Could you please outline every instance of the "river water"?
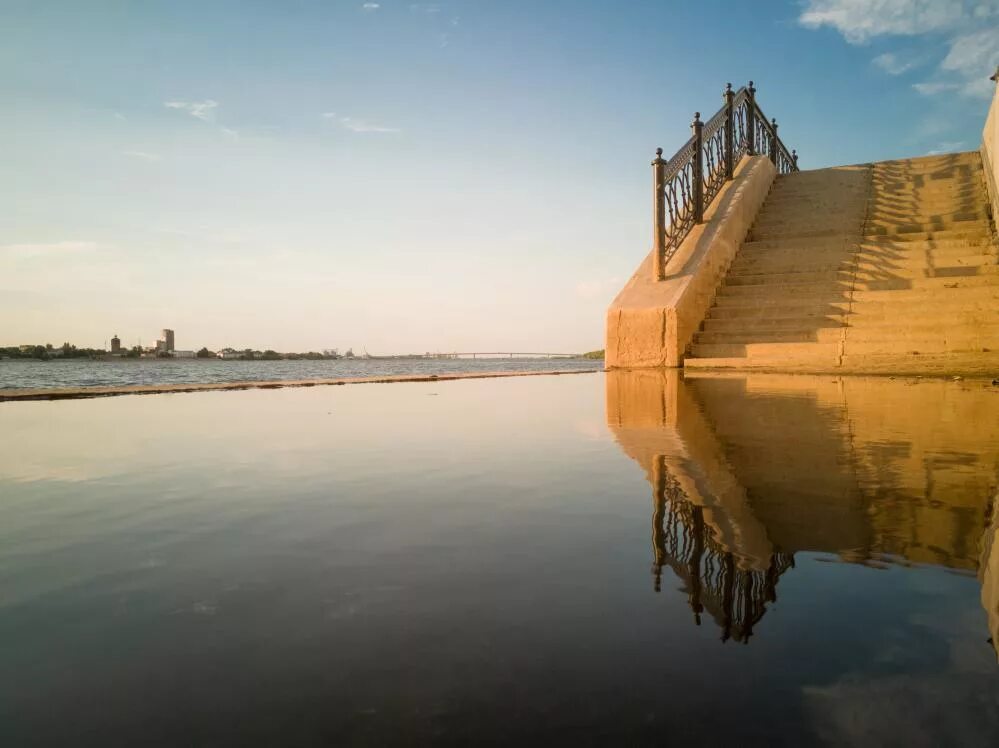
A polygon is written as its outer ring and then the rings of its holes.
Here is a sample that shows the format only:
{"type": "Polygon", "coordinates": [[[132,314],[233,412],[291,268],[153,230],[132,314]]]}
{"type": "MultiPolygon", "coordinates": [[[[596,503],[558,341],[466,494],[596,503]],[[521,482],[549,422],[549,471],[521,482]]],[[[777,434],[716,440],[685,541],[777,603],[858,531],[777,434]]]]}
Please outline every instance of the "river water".
{"type": "Polygon", "coordinates": [[[601,369],[603,362],[581,359],[533,358],[448,359],[354,359],[251,361],[208,359],[121,359],[110,361],[95,361],[83,359],[41,361],[37,360],[13,359],[0,361],[0,389],[212,383],[366,377],[519,371],[573,371],[601,369]]]}
{"type": "Polygon", "coordinates": [[[999,387],[971,382],[762,375],[689,378],[651,372],[188,394],[0,405],[0,745],[193,745],[578,744],[987,746],[999,744],[999,387]]]}

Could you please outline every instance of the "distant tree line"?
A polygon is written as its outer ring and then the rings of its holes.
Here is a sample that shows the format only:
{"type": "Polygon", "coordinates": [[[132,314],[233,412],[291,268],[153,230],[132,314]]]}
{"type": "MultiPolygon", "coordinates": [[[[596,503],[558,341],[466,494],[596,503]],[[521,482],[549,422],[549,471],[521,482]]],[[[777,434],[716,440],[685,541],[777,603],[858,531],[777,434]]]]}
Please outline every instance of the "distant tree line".
{"type": "Polygon", "coordinates": [[[0,357],[43,360],[58,358],[90,358],[103,356],[106,352],[102,349],[86,348],[79,348],[67,342],[57,348],[51,344],[47,344],[0,347],[0,357]]]}

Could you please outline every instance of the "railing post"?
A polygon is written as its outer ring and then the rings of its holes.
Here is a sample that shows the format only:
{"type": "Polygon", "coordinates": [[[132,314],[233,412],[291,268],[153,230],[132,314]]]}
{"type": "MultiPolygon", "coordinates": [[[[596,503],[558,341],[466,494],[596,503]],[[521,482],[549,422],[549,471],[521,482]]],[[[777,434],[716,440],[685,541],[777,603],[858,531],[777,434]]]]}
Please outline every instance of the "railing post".
{"type": "Polygon", "coordinates": [[[726,108],[725,141],[724,145],[725,151],[725,170],[727,179],[732,180],[734,173],[734,109],[733,104],[734,98],[731,83],[727,83],[724,95],[726,108]]]}
{"type": "Polygon", "coordinates": [[[798,171],[798,155],[795,150],[792,150],[792,155],[791,153],[792,158],[793,168],[794,171],[798,171]]]}
{"type": "Polygon", "coordinates": [[[775,167],[777,164],[777,153],[778,143],[777,130],[778,126],[775,118],[773,118],[771,122],[772,131],[771,135],[770,152],[770,158],[775,167]]]}
{"type": "Polygon", "coordinates": [[[653,182],[654,196],[653,207],[655,266],[656,280],[665,280],[665,243],[666,221],[666,202],[664,178],[666,161],[662,158],[663,148],[656,148],[656,157],[651,164],[653,168],[653,182]]]}
{"type": "Polygon", "coordinates": [[[747,95],[748,99],[747,110],[746,133],[747,137],[747,155],[756,155],[755,142],[756,110],[756,106],[755,95],[756,91],[754,83],[751,79],[747,88],[747,95]]]}
{"type": "Polygon", "coordinates": [[[694,217],[695,224],[703,223],[704,202],[702,137],[703,123],[700,119],[700,113],[695,111],[695,116],[691,126],[694,138],[694,149],[692,165],[692,182],[694,217]]]}

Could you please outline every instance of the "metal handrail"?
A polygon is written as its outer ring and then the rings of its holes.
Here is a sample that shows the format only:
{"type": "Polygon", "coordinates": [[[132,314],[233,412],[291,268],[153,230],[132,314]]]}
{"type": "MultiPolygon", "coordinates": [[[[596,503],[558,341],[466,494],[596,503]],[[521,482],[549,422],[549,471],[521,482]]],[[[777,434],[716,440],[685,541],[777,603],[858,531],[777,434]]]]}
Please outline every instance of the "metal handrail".
{"type": "Polygon", "coordinates": [[[748,85],[734,92],[728,83],[723,94],[726,103],[706,123],[701,121],[699,112],[695,113],[691,127],[694,135],[668,160],[662,159],[662,149],[658,148],[653,163],[655,276],[657,280],[664,280],[667,264],[693,227],[704,221],[704,212],[727,181],[733,178],[735,168],[745,155],[768,155],[780,175],[798,171],[796,150],[789,151],[779,137],[776,118],[768,121],[756,101],[754,84],[751,80],[748,85]]]}

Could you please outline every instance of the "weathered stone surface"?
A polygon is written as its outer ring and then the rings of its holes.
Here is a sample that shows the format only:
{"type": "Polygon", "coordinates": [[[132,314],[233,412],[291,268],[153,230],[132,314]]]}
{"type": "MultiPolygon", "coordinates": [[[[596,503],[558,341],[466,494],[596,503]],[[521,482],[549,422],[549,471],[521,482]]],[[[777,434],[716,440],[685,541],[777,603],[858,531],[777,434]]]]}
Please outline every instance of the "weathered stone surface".
{"type": "Polygon", "coordinates": [[[980,151],[982,158],[987,186],[990,199],[993,216],[999,218],[999,80],[997,85],[983,132],[983,139],[980,151]]]}
{"type": "Polygon", "coordinates": [[[735,258],[684,364],[690,370],[716,368],[839,373],[896,373],[989,376],[999,373],[999,326],[994,312],[999,308],[999,250],[990,220],[980,155],[972,152],[813,171],[778,177],[742,249],[735,258]]]}
{"type": "Polygon", "coordinates": [[[659,282],[654,277],[654,257],[651,251],[607,311],[606,364],[608,368],[677,367],[714,299],[715,293],[772,185],[776,172],[770,161],[764,157],[752,157],[742,160],[733,180],[724,187],[705,214],[705,223],[694,228],[666,267],[667,279],[659,282]]]}

